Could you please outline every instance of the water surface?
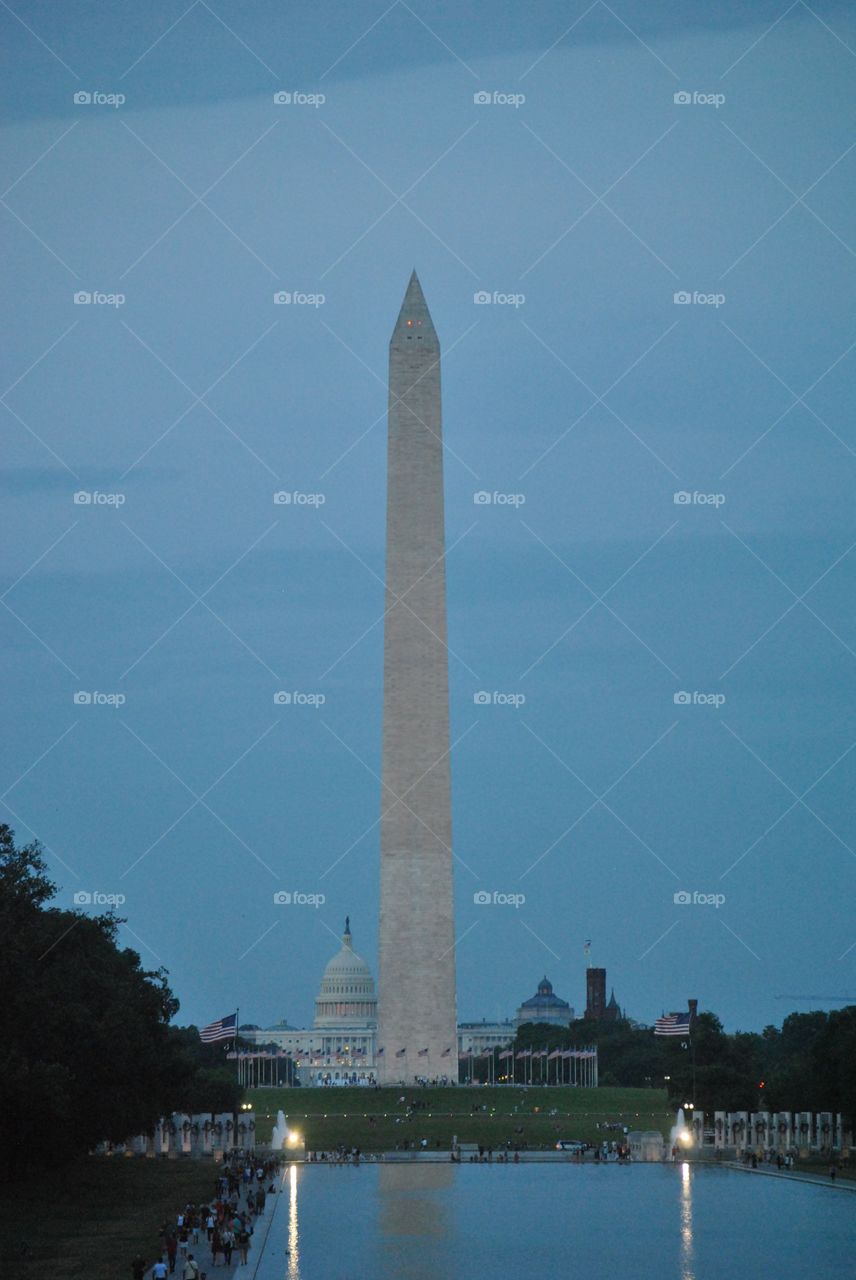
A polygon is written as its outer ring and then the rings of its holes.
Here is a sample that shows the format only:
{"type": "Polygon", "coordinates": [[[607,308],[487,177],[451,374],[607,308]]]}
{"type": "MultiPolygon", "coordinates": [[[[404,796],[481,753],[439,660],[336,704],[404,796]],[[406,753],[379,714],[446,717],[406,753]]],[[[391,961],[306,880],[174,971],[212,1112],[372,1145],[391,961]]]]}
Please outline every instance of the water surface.
{"type": "Polygon", "coordinates": [[[839,1280],[853,1273],[856,1232],[856,1193],[723,1169],[680,1165],[581,1166],[570,1164],[473,1165],[392,1163],[354,1167],[292,1166],[287,1173],[258,1272],[258,1280],[496,1280],[533,1275],[545,1280],[566,1276],[589,1280],[619,1276],[636,1280],[716,1280],[744,1276],[782,1280],[839,1280]]]}

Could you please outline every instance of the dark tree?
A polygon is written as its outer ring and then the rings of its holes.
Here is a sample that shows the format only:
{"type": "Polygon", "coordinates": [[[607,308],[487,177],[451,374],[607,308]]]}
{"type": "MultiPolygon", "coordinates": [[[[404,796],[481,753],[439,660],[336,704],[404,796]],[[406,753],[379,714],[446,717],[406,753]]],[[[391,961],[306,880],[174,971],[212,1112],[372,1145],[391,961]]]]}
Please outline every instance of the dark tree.
{"type": "Polygon", "coordinates": [[[181,1104],[197,1070],[167,1025],[179,1006],[168,987],[164,970],[144,970],[137,952],[117,946],[118,919],[111,916],[92,917],[48,905],[55,893],[37,843],[16,849],[12,831],[0,825],[0,979],[6,1015],[0,1050],[4,1135],[0,1150],[0,1166],[4,1171],[64,1162],[105,1140],[120,1141],[135,1133],[150,1131],[159,1117],[181,1104]]]}

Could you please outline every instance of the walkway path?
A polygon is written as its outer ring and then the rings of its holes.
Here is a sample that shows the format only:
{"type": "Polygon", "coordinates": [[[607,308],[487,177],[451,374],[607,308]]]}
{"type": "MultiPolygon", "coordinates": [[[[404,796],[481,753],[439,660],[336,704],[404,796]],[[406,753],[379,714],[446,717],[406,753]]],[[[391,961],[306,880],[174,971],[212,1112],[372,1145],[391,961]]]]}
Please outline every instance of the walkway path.
{"type": "Polygon", "coordinates": [[[806,1182],[821,1186],[840,1189],[856,1193],[856,1180],[852,1180],[838,1177],[833,1179],[828,1176],[815,1175],[795,1170],[779,1170],[775,1168],[760,1165],[756,1168],[734,1161],[720,1162],[716,1167],[725,1168],[782,1179],[806,1182]]]}
{"type": "MultiPolygon", "coordinates": [[[[273,1174],[273,1180],[278,1189],[276,1195],[270,1194],[266,1196],[264,1212],[253,1219],[253,1231],[247,1264],[241,1264],[237,1244],[233,1251],[232,1262],[228,1265],[219,1256],[216,1266],[212,1264],[211,1249],[206,1230],[201,1228],[199,1243],[189,1243],[188,1255],[192,1254],[199,1266],[200,1273],[215,1274],[223,1280],[253,1280],[280,1195],[282,1184],[279,1174],[273,1174]]],[[[239,1186],[239,1207],[246,1207],[247,1191],[257,1192],[258,1185],[255,1180],[250,1184],[244,1184],[242,1180],[239,1186]]],[[[171,1280],[181,1280],[186,1259],[179,1253],[171,1280]]],[[[152,1268],[148,1267],[146,1273],[147,1280],[151,1280],[152,1268]]],[[[216,1172],[216,1165],[211,1169],[216,1172]]]]}

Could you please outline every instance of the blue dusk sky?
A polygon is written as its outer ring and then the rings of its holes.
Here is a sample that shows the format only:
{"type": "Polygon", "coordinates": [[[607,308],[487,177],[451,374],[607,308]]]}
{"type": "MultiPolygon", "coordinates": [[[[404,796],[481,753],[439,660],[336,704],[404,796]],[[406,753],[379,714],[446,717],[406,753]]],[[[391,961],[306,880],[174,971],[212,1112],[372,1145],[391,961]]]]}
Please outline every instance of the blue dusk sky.
{"type": "Polygon", "coordinates": [[[856,366],[856,12],[845,3],[759,2],[326,3],[11,0],[3,6],[4,263],[2,628],[7,730],[2,740],[3,821],[44,844],[61,905],[119,895],[123,942],[169,972],[184,1022],[211,1020],[240,1005],[242,1020],[308,1025],[320,976],[350,913],[356,949],[377,969],[387,344],[411,270],[416,266],[442,343],[458,994],[460,1018],[509,1017],[545,972],[579,1012],[584,1004],[584,941],[629,1014],[645,1022],[695,996],[731,1029],[759,1028],[796,1008],[831,1007],[856,994],[856,529],[853,379],[856,366]]]}

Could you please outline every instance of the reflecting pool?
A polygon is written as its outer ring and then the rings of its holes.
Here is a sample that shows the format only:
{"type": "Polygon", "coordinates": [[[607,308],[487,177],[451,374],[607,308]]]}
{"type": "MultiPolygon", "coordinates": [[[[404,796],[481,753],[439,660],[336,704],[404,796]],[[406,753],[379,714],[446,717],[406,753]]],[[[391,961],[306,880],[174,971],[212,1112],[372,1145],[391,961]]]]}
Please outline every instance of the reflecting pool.
{"type": "MultiPolygon", "coordinates": [[[[591,1280],[614,1276],[640,1280],[719,1280],[743,1275],[778,1280],[838,1280],[849,1274],[856,1245],[856,1192],[724,1169],[685,1165],[465,1164],[392,1163],[354,1166],[290,1166],[262,1250],[255,1254],[258,1280],[476,1280],[537,1275],[545,1280],[568,1276],[591,1280]]],[[[261,1247],[266,1221],[255,1234],[261,1247]]]]}

